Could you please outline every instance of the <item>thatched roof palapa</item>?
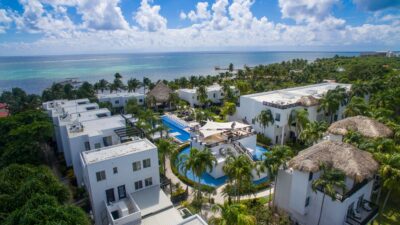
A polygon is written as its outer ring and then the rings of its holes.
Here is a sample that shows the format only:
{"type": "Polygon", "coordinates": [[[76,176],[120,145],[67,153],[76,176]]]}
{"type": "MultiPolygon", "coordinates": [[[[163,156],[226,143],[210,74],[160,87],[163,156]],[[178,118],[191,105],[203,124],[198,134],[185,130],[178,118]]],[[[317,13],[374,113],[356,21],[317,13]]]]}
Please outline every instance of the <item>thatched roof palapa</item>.
{"type": "Polygon", "coordinates": [[[374,138],[385,137],[389,137],[393,136],[393,132],[390,128],[383,124],[373,119],[363,116],[357,116],[353,117],[349,117],[334,123],[328,128],[328,132],[334,134],[342,135],[346,135],[350,131],[355,131],[366,137],[374,138]]]}
{"type": "Polygon", "coordinates": [[[323,141],[302,151],[295,157],[289,161],[289,166],[294,169],[306,172],[319,172],[321,163],[328,165],[345,173],[349,177],[353,178],[357,182],[361,182],[365,179],[373,178],[374,174],[377,172],[379,165],[373,158],[372,154],[368,152],[360,150],[352,145],[346,143],[331,141],[323,141]]]}
{"type": "Polygon", "coordinates": [[[309,107],[310,106],[314,106],[319,104],[319,100],[316,98],[310,95],[311,96],[304,96],[300,98],[297,102],[301,104],[303,106],[309,107]]]}
{"type": "Polygon", "coordinates": [[[147,94],[148,97],[154,97],[157,103],[162,103],[169,102],[170,98],[170,94],[174,92],[167,86],[167,85],[162,82],[158,82],[154,88],[149,92],[147,94]]]}

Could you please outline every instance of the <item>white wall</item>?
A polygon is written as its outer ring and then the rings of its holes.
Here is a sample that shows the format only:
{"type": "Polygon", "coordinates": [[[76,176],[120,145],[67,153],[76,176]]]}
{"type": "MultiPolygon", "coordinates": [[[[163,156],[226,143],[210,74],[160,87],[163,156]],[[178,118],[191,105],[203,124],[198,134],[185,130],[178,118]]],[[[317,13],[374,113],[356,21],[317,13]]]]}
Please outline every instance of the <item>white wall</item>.
{"type": "Polygon", "coordinates": [[[93,211],[95,218],[96,224],[100,224],[101,213],[105,210],[104,201],[106,201],[106,190],[114,187],[114,195],[117,202],[118,200],[118,192],[117,187],[125,184],[126,193],[127,195],[136,191],[134,185],[134,181],[142,180],[143,184],[143,189],[148,187],[145,187],[144,179],[152,177],[153,185],[149,187],[155,186],[159,186],[160,182],[157,149],[153,149],[144,151],[140,151],[136,153],[127,155],[120,157],[85,165],[81,159],[82,166],[84,167],[84,177],[85,185],[88,191],[93,211]],[[95,173],[104,170],[105,170],[106,174],[106,179],[98,182],[95,173]],[[141,170],[133,172],[132,163],[136,161],[141,161],[141,170]],[[147,168],[143,168],[142,160],[150,158],[151,163],[151,167],[147,168]],[[118,168],[118,173],[114,175],[113,170],[114,166],[118,168]]]}

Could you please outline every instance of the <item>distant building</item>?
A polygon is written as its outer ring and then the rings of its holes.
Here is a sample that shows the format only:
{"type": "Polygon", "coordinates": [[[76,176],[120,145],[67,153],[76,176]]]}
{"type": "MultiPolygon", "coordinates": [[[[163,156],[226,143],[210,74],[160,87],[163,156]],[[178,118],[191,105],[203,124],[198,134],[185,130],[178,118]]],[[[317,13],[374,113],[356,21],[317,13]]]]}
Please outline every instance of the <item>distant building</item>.
{"type": "Polygon", "coordinates": [[[153,106],[159,107],[168,107],[170,102],[171,101],[170,96],[173,92],[168,86],[162,82],[158,82],[153,89],[152,89],[147,93],[146,98],[147,103],[151,102],[153,106]]]}
{"type": "Polygon", "coordinates": [[[58,82],[58,84],[65,85],[69,84],[70,85],[74,88],[72,89],[77,89],[81,87],[83,83],[82,81],[79,81],[79,78],[66,78],[65,80],[58,82]]]}
{"type": "Polygon", "coordinates": [[[360,55],[362,57],[373,56],[390,57],[394,57],[397,55],[394,52],[390,51],[384,52],[386,51],[378,51],[374,52],[361,52],[360,55]]]}
{"type": "MultiPolygon", "coordinates": [[[[329,121],[329,118],[324,111],[318,111],[319,101],[329,90],[333,90],[337,87],[343,87],[349,93],[351,86],[350,84],[330,83],[321,83],[312,85],[285,89],[272,91],[240,96],[240,104],[234,117],[237,119],[243,120],[251,124],[256,131],[270,138],[273,144],[278,144],[283,143],[287,140],[297,138],[298,134],[296,134],[293,124],[288,124],[290,115],[292,110],[304,108],[308,111],[310,121],[329,121]],[[262,110],[270,110],[274,119],[274,123],[269,125],[264,129],[256,119],[262,110]]],[[[334,115],[333,120],[336,121],[344,118],[343,114],[345,107],[343,103],[339,108],[338,112],[334,115]]]]}
{"type": "Polygon", "coordinates": [[[3,118],[9,116],[9,112],[8,105],[5,103],[0,103],[0,118],[3,118]]]}
{"type": "MultiPolygon", "coordinates": [[[[180,89],[178,90],[178,94],[179,98],[188,102],[192,107],[195,106],[200,106],[201,104],[199,100],[199,97],[197,93],[197,88],[188,89],[184,88],[185,89],[180,89]]],[[[217,84],[214,84],[214,85],[206,87],[207,98],[210,102],[215,103],[221,103],[224,97],[224,93],[221,86],[217,84]]],[[[234,85],[233,87],[232,85],[231,89],[235,89],[234,85]]]]}
{"type": "Polygon", "coordinates": [[[97,99],[98,97],[99,102],[107,102],[111,103],[112,107],[117,108],[125,107],[127,103],[130,99],[136,99],[139,105],[143,105],[144,103],[145,95],[143,94],[138,93],[134,92],[116,92],[114,93],[109,93],[105,94],[101,93],[97,94],[97,99]]]}
{"type": "Polygon", "coordinates": [[[321,211],[322,210],[320,225],[353,225],[368,224],[378,215],[378,206],[371,202],[371,194],[376,189],[375,176],[379,166],[370,153],[365,151],[360,150],[350,144],[331,141],[324,141],[302,151],[285,165],[279,170],[275,189],[276,195],[274,200],[277,207],[287,212],[294,224],[305,225],[317,225],[321,211]],[[336,194],[336,200],[332,200],[331,196],[324,196],[323,189],[319,188],[315,191],[312,190],[312,183],[322,175],[320,168],[321,162],[343,172],[346,175],[345,182],[346,187],[344,192],[340,188],[335,188],[336,194]]]}
{"type": "Polygon", "coordinates": [[[150,225],[162,224],[165,225],[206,225],[205,221],[196,215],[183,219],[178,210],[174,208],[170,200],[160,188],[160,183],[158,157],[157,147],[147,139],[139,139],[104,148],[82,152],[80,160],[84,173],[84,180],[85,186],[88,191],[96,224],[103,225],[109,224],[116,225],[129,225],[133,224],[150,225]]]}

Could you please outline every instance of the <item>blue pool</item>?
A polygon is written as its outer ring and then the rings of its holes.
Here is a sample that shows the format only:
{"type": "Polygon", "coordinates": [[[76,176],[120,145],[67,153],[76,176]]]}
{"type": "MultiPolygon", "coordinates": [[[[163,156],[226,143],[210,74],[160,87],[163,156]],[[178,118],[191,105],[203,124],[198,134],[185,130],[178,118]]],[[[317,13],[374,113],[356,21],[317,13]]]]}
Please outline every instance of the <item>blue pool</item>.
{"type": "Polygon", "coordinates": [[[190,138],[190,133],[183,129],[186,128],[172,119],[166,116],[162,116],[161,118],[164,125],[168,127],[168,133],[177,138],[179,141],[184,142],[188,141],[190,138]]]}
{"type": "MultiPolygon", "coordinates": [[[[226,183],[227,179],[227,176],[223,176],[223,177],[217,179],[212,177],[212,176],[205,172],[201,175],[200,179],[200,183],[206,185],[216,187],[220,186],[226,183]]],[[[189,171],[187,171],[186,177],[195,182],[199,181],[198,180],[198,179],[193,173],[190,169],[189,171]]],[[[190,146],[189,146],[179,153],[178,157],[183,154],[189,154],[190,152],[190,146]]],[[[252,182],[255,184],[259,184],[264,182],[268,180],[268,178],[266,177],[252,182]]],[[[185,176],[184,172],[181,170],[180,169],[179,173],[185,176]]],[[[266,152],[267,150],[263,148],[266,152]]]]}
{"type": "Polygon", "coordinates": [[[256,146],[256,150],[254,156],[253,154],[253,159],[259,161],[264,160],[265,158],[264,153],[268,151],[268,150],[263,147],[260,146],[256,146]]]}

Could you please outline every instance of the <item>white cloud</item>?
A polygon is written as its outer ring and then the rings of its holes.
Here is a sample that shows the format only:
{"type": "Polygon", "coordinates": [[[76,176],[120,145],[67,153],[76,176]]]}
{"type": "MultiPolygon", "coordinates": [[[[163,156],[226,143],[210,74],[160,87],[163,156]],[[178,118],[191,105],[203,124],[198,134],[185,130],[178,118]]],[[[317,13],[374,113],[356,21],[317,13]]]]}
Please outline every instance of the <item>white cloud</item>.
{"type": "Polygon", "coordinates": [[[0,9],[0,33],[5,33],[5,31],[9,26],[9,25],[12,21],[12,20],[8,15],[7,11],[3,9],[0,9]]]}
{"type": "Polygon", "coordinates": [[[181,16],[181,19],[183,19],[187,18],[194,22],[204,20],[210,19],[211,17],[210,11],[208,9],[208,2],[198,2],[196,6],[196,11],[192,10],[188,13],[181,16]]]}
{"type": "MultiPolygon", "coordinates": [[[[38,4],[39,0],[29,0],[33,5],[27,6],[27,17],[23,19],[21,23],[28,23],[34,21],[34,27],[42,27],[36,31],[44,32],[43,27],[56,27],[57,32],[48,32],[45,37],[32,43],[13,42],[0,44],[0,54],[10,52],[17,54],[41,54],[114,52],[157,51],[206,50],[235,49],[239,48],[248,49],[269,50],[273,49],[282,50],[312,50],[317,48],[351,50],[353,46],[362,47],[358,50],[373,46],[399,47],[400,39],[400,23],[376,24],[366,24],[359,26],[348,25],[345,20],[332,16],[332,8],[338,0],[309,1],[301,0],[296,2],[287,0],[279,0],[283,17],[293,19],[298,22],[293,25],[272,22],[265,17],[259,18],[253,15],[251,9],[255,0],[216,0],[212,5],[206,4],[194,6],[192,19],[183,11],[178,16],[183,19],[190,19],[193,24],[182,28],[167,28],[167,19],[160,15],[160,5],[152,5],[150,0],[143,0],[133,17],[139,27],[128,25],[122,15],[117,21],[107,25],[108,21],[103,23],[104,19],[118,14],[118,0],[97,1],[91,0],[41,0],[42,7],[38,4]],[[82,2],[93,1],[103,6],[88,10],[104,12],[107,5],[113,9],[111,14],[101,15],[91,12],[91,14],[100,18],[90,18],[99,22],[97,27],[89,23],[87,18],[82,24],[72,24],[72,28],[63,28],[64,24],[58,22],[67,20],[66,8],[73,7],[84,9],[82,2]],[[49,4],[53,6],[52,12],[48,12],[48,7],[43,8],[43,4],[49,4]],[[117,24],[126,24],[121,26],[117,24]]],[[[6,12],[6,16],[11,18],[17,23],[13,16],[6,12]]],[[[387,19],[396,19],[387,15],[387,19]]]]}
{"type": "Polygon", "coordinates": [[[295,19],[296,23],[309,22],[317,22],[323,20],[331,15],[331,10],[334,5],[339,3],[339,0],[279,0],[279,6],[281,9],[282,17],[284,18],[295,19]]]}
{"type": "Polygon", "coordinates": [[[165,30],[167,26],[167,19],[163,17],[159,14],[159,12],[161,8],[158,4],[153,6],[149,5],[149,0],[142,0],[141,5],[135,15],[134,18],[140,27],[146,31],[154,32],[156,31],[165,30]]]}

